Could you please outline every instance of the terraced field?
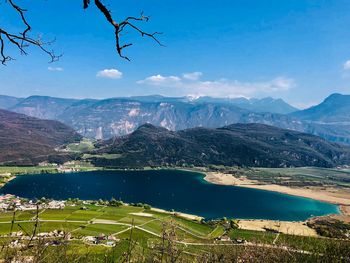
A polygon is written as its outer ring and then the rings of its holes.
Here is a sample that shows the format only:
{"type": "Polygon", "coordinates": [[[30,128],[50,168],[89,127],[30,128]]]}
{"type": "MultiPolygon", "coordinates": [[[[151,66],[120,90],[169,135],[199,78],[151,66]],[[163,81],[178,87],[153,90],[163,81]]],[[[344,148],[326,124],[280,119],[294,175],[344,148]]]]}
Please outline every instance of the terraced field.
{"type": "MultiPolygon", "coordinates": [[[[71,235],[70,239],[65,242],[69,254],[75,254],[86,255],[86,253],[101,257],[112,252],[114,258],[122,257],[132,244],[133,249],[139,250],[139,253],[154,253],[154,247],[159,247],[166,238],[173,237],[173,242],[186,258],[200,254],[204,251],[213,251],[217,249],[236,249],[237,253],[247,248],[284,249],[289,248],[294,253],[305,255],[312,253],[322,255],[328,252],[330,248],[342,251],[350,246],[350,242],[324,238],[314,238],[286,235],[279,233],[254,231],[232,228],[228,228],[224,220],[209,224],[180,217],[176,214],[168,213],[150,209],[125,205],[120,207],[104,206],[88,204],[70,205],[60,210],[43,210],[39,211],[38,227],[36,229],[36,235],[41,236],[56,230],[62,230],[71,235]],[[105,242],[97,245],[86,241],[87,236],[97,237],[105,236],[118,241],[112,246],[107,246],[105,242]],[[228,236],[232,241],[226,240],[228,236]]],[[[27,242],[35,229],[36,211],[17,211],[16,213],[8,212],[0,212],[0,242],[4,242],[22,238],[21,242],[27,242]],[[18,232],[23,232],[23,237],[15,237],[9,233],[18,232]]],[[[47,251],[54,251],[59,248],[50,247],[47,251]]],[[[52,236],[46,238],[52,241],[52,236]]]]}
{"type": "MultiPolygon", "coordinates": [[[[39,220],[38,233],[43,232],[49,232],[55,230],[62,230],[71,233],[73,237],[80,238],[84,236],[114,235],[118,238],[127,235],[131,229],[135,228],[140,232],[149,234],[155,237],[161,236],[165,224],[176,224],[179,232],[184,241],[192,242],[200,239],[209,240],[214,229],[207,225],[177,217],[169,214],[165,214],[149,210],[146,210],[142,207],[125,206],[119,207],[111,207],[91,205],[82,205],[80,206],[67,206],[61,210],[42,210],[39,214],[39,220]]],[[[12,226],[13,232],[20,231],[27,228],[30,233],[30,227],[33,226],[36,215],[36,211],[21,211],[14,213],[6,212],[0,213],[0,234],[4,235],[9,234],[12,226]],[[12,225],[12,220],[14,216],[14,224],[12,225]]]]}

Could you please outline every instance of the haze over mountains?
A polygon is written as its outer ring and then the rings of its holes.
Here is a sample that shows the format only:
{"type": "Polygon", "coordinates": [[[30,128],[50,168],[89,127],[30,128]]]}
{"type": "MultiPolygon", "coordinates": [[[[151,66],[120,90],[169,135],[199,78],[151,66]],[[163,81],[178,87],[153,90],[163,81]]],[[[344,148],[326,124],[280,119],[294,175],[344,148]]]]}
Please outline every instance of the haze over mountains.
{"type": "Polygon", "coordinates": [[[102,100],[85,99],[85,100],[55,98],[42,96],[33,96],[23,99],[12,98],[0,99],[0,107],[12,111],[39,118],[58,120],[74,128],[77,132],[86,137],[98,139],[106,139],[116,136],[129,134],[142,124],[147,123],[173,130],[180,130],[189,128],[200,127],[216,128],[236,123],[260,123],[317,135],[331,141],[350,144],[350,95],[333,94],[320,104],[309,109],[299,111],[282,100],[269,98],[248,100],[244,98],[228,99],[205,97],[196,98],[186,97],[175,98],[158,96],[144,96],[125,98],[114,98],[102,100]]]}

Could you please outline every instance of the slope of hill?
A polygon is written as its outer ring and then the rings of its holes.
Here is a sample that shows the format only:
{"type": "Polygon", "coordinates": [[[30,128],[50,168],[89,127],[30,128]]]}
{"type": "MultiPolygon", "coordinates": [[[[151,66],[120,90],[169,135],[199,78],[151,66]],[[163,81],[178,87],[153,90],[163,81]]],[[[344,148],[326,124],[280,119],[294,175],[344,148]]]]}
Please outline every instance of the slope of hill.
{"type": "Polygon", "coordinates": [[[165,166],[163,165],[179,166],[186,165],[205,166],[213,164],[231,166],[237,165],[244,166],[275,167],[306,166],[332,167],[339,164],[350,163],[350,148],[333,143],[328,142],[321,138],[311,135],[260,124],[236,124],[217,129],[199,128],[188,129],[176,132],[149,124],[145,124],[129,135],[104,142],[98,145],[99,149],[96,153],[101,155],[90,159],[97,165],[120,167],[165,166]],[[103,158],[104,154],[116,156],[118,158],[103,158]]]}
{"type": "Polygon", "coordinates": [[[304,110],[295,112],[289,115],[291,117],[299,120],[304,123],[305,131],[322,137],[326,139],[331,141],[338,142],[346,144],[350,144],[350,95],[333,94],[328,97],[320,104],[304,110]]]}
{"type": "Polygon", "coordinates": [[[329,122],[336,123],[345,123],[350,124],[350,95],[333,94],[328,97],[320,104],[305,110],[295,112],[291,114],[291,115],[303,120],[306,120],[310,122],[320,122],[325,123],[329,122]]]}
{"type": "Polygon", "coordinates": [[[66,154],[56,152],[55,148],[61,145],[77,141],[81,138],[74,130],[63,124],[55,121],[42,120],[3,110],[0,110],[0,164],[23,165],[34,165],[41,161],[54,160],[58,161],[67,159],[66,154]]]}

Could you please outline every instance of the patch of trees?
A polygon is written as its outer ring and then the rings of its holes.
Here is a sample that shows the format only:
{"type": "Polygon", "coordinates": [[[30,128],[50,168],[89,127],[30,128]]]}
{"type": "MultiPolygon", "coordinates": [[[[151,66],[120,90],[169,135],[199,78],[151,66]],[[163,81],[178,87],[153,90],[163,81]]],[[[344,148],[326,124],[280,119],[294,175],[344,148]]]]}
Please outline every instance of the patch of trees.
{"type": "Polygon", "coordinates": [[[337,220],[316,220],[318,221],[308,222],[307,225],[312,228],[315,229],[318,234],[325,237],[336,238],[346,239],[350,239],[350,224],[337,220]]]}

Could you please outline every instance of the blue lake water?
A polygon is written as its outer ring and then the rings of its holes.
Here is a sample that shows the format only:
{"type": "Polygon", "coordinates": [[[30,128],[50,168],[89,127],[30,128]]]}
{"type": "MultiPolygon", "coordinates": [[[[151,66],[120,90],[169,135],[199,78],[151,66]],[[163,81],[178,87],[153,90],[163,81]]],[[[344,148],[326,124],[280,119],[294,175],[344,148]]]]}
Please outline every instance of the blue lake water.
{"type": "Polygon", "coordinates": [[[151,170],[149,171],[105,171],[85,172],[66,174],[44,174],[19,176],[0,189],[0,193],[8,193],[27,198],[39,198],[43,197],[57,199],[77,198],[86,200],[109,199],[114,198],[133,203],[142,202],[159,208],[199,215],[209,219],[225,217],[232,218],[268,219],[297,221],[306,219],[313,216],[317,216],[339,212],[338,206],[309,199],[272,192],[231,186],[224,186],[212,184],[205,181],[200,173],[175,170],[151,170]]]}

